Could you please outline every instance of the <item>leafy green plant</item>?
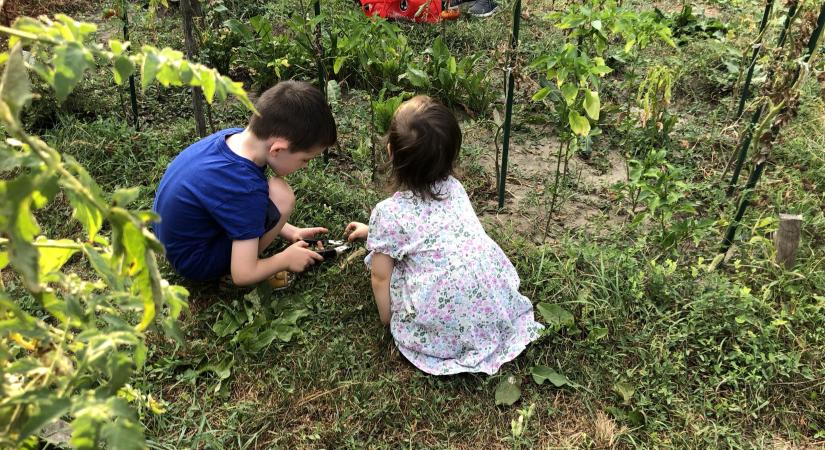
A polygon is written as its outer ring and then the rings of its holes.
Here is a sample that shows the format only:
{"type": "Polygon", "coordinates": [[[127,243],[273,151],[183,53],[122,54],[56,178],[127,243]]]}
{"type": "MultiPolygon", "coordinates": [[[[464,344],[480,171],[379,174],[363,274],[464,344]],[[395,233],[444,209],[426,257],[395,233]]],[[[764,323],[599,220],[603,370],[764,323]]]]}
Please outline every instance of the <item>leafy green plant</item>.
{"type": "Polygon", "coordinates": [[[264,16],[258,15],[250,18],[248,24],[233,18],[225,20],[215,33],[209,27],[204,31],[202,51],[210,63],[225,64],[228,71],[232,61],[236,60],[243,61],[242,70],[246,71],[252,83],[257,89],[264,90],[273,85],[279,80],[299,73],[305,75],[311,72],[310,62],[303,53],[300,46],[286,34],[274,35],[270,21],[264,16]]]}
{"type": "Polygon", "coordinates": [[[425,60],[410,65],[407,70],[400,78],[407,79],[412,86],[425,89],[433,95],[442,99],[451,106],[463,105],[474,111],[485,112],[490,106],[496,94],[492,90],[488,80],[491,67],[489,63],[482,63],[487,60],[482,53],[476,53],[463,58],[455,58],[440,35],[424,52],[425,60]]]}
{"type": "Polygon", "coordinates": [[[371,100],[372,116],[372,121],[376,133],[380,135],[386,134],[389,130],[392,118],[395,112],[401,104],[410,94],[403,92],[397,95],[385,98],[386,94],[386,90],[382,89],[379,93],[377,100],[371,100]]]}
{"type": "Polygon", "coordinates": [[[325,60],[331,66],[332,72],[339,80],[346,80],[350,86],[370,88],[374,90],[385,89],[395,90],[398,77],[407,70],[407,62],[413,58],[413,51],[399,26],[392,22],[378,18],[370,18],[359,12],[350,11],[332,18],[329,32],[326,33],[325,45],[328,49],[325,60]]]}
{"type": "Polygon", "coordinates": [[[633,151],[634,155],[643,155],[649,148],[666,146],[669,142],[669,136],[677,121],[677,117],[670,113],[669,107],[672,96],[672,89],[676,76],[673,70],[665,66],[658,65],[649,69],[648,73],[639,86],[636,98],[637,104],[640,109],[636,125],[642,129],[642,136],[638,139],[633,151]]]}
{"type": "Polygon", "coordinates": [[[58,14],[56,20],[19,18],[11,28],[0,26],[0,32],[9,35],[9,51],[0,54],[5,69],[0,85],[0,117],[8,137],[0,146],[5,176],[0,185],[0,240],[0,268],[10,267],[14,275],[9,283],[0,281],[0,423],[4,424],[0,444],[13,447],[31,442],[42,426],[66,416],[72,422],[71,446],[82,449],[100,448],[105,441],[108,448],[143,448],[143,428],[127,399],[135,395],[120,395],[134,370],[143,367],[148,351],[143,334],[156,322],[171,338],[182,339],[175,320],[186,306],[187,291],[162,279],[155,256],[164,249],[148,228],[158,217],[152,212],[128,209],[140,192],[135,188],[119,189],[107,196],[80,163],[25,131],[19,116],[32,97],[29,70],[35,73],[54,90],[58,100],[64,100],[98,61],[111,66],[115,82],[119,84],[140,68],[144,88],[154,80],[164,85],[201,86],[208,101],[231,94],[253,108],[241,86],[212,69],[186,61],[180,52],[148,46],[128,56],[123,52],[128,45],[112,39],[107,47],[87,41],[97,27],[58,14]],[[72,217],[83,225],[84,237],[75,239],[38,236],[41,231],[32,210],[45,208],[61,191],[71,204],[72,217]],[[62,270],[70,262],[72,270],[62,270]]]}
{"type": "Polygon", "coordinates": [[[648,152],[642,160],[633,159],[629,160],[629,172],[628,181],[617,185],[620,197],[629,199],[630,203],[629,211],[633,218],[632,224],[641,224],[646,218],[650,218],[658,225],[660,241],[664,247],[670,247],[688,234],[694,224],[695,205],[688,199],[691,188],[684,180],[682,170],[667,161],[665,149],[656,149],[648,152]],[[641,205],[643,209],[637,209],[641,205]]]}

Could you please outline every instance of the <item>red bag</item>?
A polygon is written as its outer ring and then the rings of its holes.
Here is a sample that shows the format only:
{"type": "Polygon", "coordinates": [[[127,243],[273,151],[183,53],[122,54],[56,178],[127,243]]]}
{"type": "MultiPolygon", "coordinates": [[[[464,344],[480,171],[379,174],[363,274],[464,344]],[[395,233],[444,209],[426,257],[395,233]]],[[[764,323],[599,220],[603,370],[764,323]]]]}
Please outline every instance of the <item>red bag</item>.
{"type": "Polygon", "coordinates": [[[442,10],[442,0],[360,0],[362,9],[367,16],[372,16],[376,15],[383,18],[408,20],[418,22],[430,22],[432,23],[440,21],[440,14],[442,10]]]}

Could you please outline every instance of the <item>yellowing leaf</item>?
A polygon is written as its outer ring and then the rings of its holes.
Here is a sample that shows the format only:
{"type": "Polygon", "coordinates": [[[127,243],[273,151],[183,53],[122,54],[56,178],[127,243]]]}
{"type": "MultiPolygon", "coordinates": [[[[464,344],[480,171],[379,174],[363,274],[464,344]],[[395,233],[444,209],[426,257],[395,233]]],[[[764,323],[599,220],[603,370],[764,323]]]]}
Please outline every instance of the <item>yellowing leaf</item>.
{"type": "Polygon", "coordinates": [[[577,86],[571,83],[567,83],[562,85],[560,89],[567,105],[569,106],[573,104],[575,101],[579,90],[577,86]]]}
{"type": "Polygon", "coordinates": [[[568,120],[572,131],[577,135],[582,136],[586,136],[590,131],[590,124],[587,118],[580,115],[578,112],[571,110],[568,115],[568,120]]]}
{"type": "Polygon", "coordinates": [[[599,120],[600,108],[600,100],[598,92],[590,90],[585,90],[584,103],[584,108],[587,115],[588,116],[595,121],[599,120]]]}
{"type": "Polygon", "coordinates": [[[0,98],[8,107],[12,115],[15,119],[19,118],[20,112],[32,97],[31,90],[31,86],[28,75],[23,62],[21,45],[17,43],[12,50],[7,61],[2,80],[0,80],[0,98]]]}
{"type": "Polygon", "coordinates": [[[35,244],[39,254],[38,259],[39,268],[41,276],[60,269],[68,260],[73,255],[79,251],[74,241],[67,239],[55,240],[37,239],[35,244]]]}

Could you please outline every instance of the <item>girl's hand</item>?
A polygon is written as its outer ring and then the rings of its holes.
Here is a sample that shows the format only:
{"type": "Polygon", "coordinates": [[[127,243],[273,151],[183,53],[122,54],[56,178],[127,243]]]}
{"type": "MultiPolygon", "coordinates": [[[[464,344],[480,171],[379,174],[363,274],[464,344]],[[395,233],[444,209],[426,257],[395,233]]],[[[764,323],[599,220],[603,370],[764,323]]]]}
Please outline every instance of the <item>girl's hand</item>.
{"type": "Polygon", "coordinates": [[[355,240],[366,240],[368,236],[369,227],[365,224],[358,222],[350,222],[346,227],[344,233],[346,237],[347,235],[347,240],[351,242],[355,240]]]}

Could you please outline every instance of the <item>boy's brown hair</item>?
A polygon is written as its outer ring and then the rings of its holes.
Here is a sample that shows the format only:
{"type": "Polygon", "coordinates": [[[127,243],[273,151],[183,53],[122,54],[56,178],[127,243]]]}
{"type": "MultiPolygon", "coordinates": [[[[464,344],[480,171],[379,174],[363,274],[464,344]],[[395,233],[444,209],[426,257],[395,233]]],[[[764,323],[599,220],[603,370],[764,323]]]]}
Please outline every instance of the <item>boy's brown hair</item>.
{"type": "Polygon", "coordinates": [[[253,114],[249,121],[249,128],[256,137],[263,140],[275,137],[283,138],[289,141],[291,151],[302,151],[311,149],[317,146],[326,147],[334,145],[337,140],[337,132],[334,118],[327,102],[320,90],[306,82],[289,80],[280,82],[268,89],[257,99],[255,106],[260,115],[253,114]]]}
{"type": "Polygon", "coordinates": [[[433,189],[433,183],[445,179],[453,173],[454,166],[460,151],[462,140],[461,130],[455,117],[451,111],[440,103],[427,96],[416,96],[402,104],[394,114],[389,130],[388,141],[391,154],[392,173],[397,183],[422,198],[440,200],[442,195],[433,189]]]}

